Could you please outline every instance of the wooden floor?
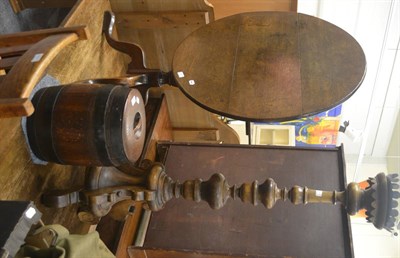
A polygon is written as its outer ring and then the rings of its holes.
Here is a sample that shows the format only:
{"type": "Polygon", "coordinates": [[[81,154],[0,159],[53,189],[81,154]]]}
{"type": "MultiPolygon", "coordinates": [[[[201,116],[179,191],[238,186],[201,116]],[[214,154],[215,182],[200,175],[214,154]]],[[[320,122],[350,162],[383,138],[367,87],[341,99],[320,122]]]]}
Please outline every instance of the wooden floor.
{"type": "MultiPolygon", "coordinates": [[[[0,200],[33,200],[43,214],[43,220],[45,224],[58,223],[64,225],[73,233],[83,232],[87,226],[79,222],[76,213],[76,207],[61,209],[51,209],[44,207],[40,204],[40,196],[43,191],[52,188],[66,188],[70,186],[83,184],[85,167],[63,166],[55,164],[41,165],[36,165],[32,163],[21,127],[21,119],[17,118],[0,120],[0,183],[1,187],[0,200]]],[[[123,55],[110,48],[101,34],[102,19],[104,11],[111,9],[108,0],[80,0],[74,7],[61,26],[68,27],[78,25],[87,25],[90,33],[88,40],[74,43],[62,50],[49,66],[48,74],[56,78],[60,83],[65,84],[85,79],[111,77],[123,75],[126,70],[126,63],[123,55]]]]}

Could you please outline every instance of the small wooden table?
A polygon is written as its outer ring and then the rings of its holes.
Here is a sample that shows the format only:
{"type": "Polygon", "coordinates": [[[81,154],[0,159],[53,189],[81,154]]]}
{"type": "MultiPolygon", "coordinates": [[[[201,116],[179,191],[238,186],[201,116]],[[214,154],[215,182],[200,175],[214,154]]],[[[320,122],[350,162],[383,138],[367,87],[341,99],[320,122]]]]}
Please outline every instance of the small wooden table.
{"type": "Polygon", "coordinates": [[[351,96],[361,84],[365,74],[366,60],[362,49],[355,39],[343,30],[323,20],[303,14],[280,12],[260,12],[239,14],[218,20],[203,27],[188,36],[177,49],[173,61],[173,71],[175,79],[186,96],[202,107],[212,112],[229,117],[249,121],[269,121],[288,120],[321,112],[336,106],[351,96]]]}

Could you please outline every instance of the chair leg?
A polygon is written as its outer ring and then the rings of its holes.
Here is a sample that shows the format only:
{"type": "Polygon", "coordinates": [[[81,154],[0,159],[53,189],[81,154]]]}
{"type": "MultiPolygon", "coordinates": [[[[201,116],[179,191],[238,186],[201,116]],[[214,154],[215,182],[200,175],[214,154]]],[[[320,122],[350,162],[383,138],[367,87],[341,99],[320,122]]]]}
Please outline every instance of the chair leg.
{"type": "Polygon", "coordinates": [[[18,60],[21,57],[17,56],[13,56],[15,57],[9,57],[1,59],[0,60],[0,70],[7,70],[11,69],[18,60]]]}
{"type": "Polygon", "coordinates": [[[112,37],[113,27],[114,27],[115,17],[113,13],[108,11],[104,13],[104,17],[102,31],[104,34],[109,45],[115,49],[119,51],[129,55],[131,58],[131,62],[129,65],[130,69],[141,70],[145,70],[146,68],[144,65],[144,54],[141,48],[134,44],[129,43],[116,40],[112,37]]]}
{"type": "Polygon", "coordinates": [[[19,0],[9,0],[9,2],[14,12],[14,13],[18,13],[24,9],[20,4],[19,0]]]}
{"type": "Polygon", "coordinates": [[[130,64],[128,65],[128,69],[127,73],[133,75],[146,74],[148,79],[147,83],[151,86],[159,86],[163,84],[171,84],[175,85],[174,82],[173,77],[171,72],[165,73],[158,69],[149,69],[145,67],[144,62],[144,53],[142,49],[138,46],[134,44],[117,40],[112,37],[113,30],[115,21],[115,17],[113,13],[107,10],[104,15],[102,31],[109,45],[113,48],[130,56],[131,60],[130,64]]]}

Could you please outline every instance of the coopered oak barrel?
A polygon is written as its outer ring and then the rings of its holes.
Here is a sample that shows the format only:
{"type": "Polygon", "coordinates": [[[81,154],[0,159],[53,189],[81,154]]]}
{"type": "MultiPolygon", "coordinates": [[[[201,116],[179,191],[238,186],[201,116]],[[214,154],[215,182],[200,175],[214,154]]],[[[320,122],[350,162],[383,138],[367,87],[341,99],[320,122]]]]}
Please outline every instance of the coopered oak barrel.
{"type": "Polygon", "coordinates": [[[138,90],[118,85],[107,85],[97,84],[93,85],[83,84],[73,84],[69,85],[58,86],[41,89],[34,95],[32,102],[35,108],[34,114],[27,119],[27,133],[30,146],[34,154],[40,159],[61,164],[92,166],[124,166],[132,164],[140,157],[143,148],[145,136],[145,118],[144,103],[141,95],[138,90]]]}

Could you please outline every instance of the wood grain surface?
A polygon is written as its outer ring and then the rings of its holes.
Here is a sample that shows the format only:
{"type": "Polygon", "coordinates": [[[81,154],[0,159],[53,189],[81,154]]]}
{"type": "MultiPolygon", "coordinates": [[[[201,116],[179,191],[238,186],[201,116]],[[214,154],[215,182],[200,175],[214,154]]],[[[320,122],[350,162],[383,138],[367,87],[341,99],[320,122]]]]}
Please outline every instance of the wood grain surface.
{"type": "Polygon", "coordinates": [[[278,0],[280,1],[272,0],[249,0],[245,1],[239,0],[207,0],[214,8],[215,20],[216,20],[232,15],[239,13],[251,12],[260,11],[290,11],[297,12],[297,4],[298,0],[278,0]]]}
{"type": "Polygon", "coordinates": [[[308,15],[286,12],[260,12],[235,15],[218,20],[197,30],[184,40],[176,51],[173,62],[174,77],[185,94],[196,103],[212,112],[233,118],[254,121],[266,121],[287,120],[324,111],[337,105],[352,95],[360,85],[365,75],[366,60],[362,49],[352,36],[336,26],[317,18],[308,15]]]}

